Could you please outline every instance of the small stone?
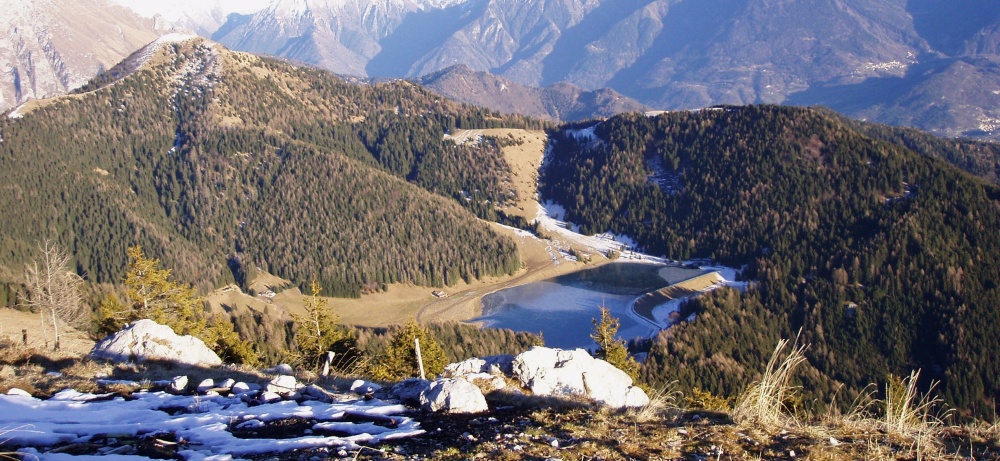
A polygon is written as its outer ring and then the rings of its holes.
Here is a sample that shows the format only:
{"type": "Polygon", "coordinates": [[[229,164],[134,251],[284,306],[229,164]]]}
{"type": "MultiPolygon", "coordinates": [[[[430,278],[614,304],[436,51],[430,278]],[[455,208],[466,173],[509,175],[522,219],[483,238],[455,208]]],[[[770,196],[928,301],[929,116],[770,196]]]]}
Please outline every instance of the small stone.
{"type": "Polygon", "coordinates": [[[260,394],[260,401],[263,403],[275,403],[280,401],[283,399],[279,394],[272,392],[267,391],[260,394]]]}
{"type": "Polygon", "coordinates": [[[188,376],[178,376],[173,378],[168,386],[167,391],[174,394],[181,394],[186,392],[188,384],[188,376]]]}
{"type": "Polygon", "coordinates": [[[244,394],[250,392],[251,392],[251,388],[247,383],[241,382],[237,382],[230,387],[232,393],[238,395],[244,394]]]}
{"type": "Polygon", "coordinates": [[[833,437],[830,437],[829,440],[830,445],[835,447],[840,445],[841,443],[840,441],[833,437]]]}
{"type": "Polygon", "coordinates": [[[686,436],[688,435],[688,431],[686,429],[682,428],[678,429],[678,431],[680,435],[686,436]]]}
{"type": "Polygon", "coordinates": [[[359,395],[366,396],[372,395],[376,391],[382,388],[377,384],[364,381],[359,379],[354,381],[351,386],[350,390],[355,393],[359,395]]]}
{"type": "Polygon", "coordinates": [[[9,396],[32,397],[30,393],[21,389],[17,388],[12,388],[8,390],[7,395],[9,396]]]}
{"type": "Polygon", "coordinates": [[[794,450],[790,450],[789,453],[789,457],[794,458],[796,457],[796,452],[794,450]]]}
{"type": "Polygon", "coordinates": [[[472,442],[476,442],[477,438],[471,434],[467,432],[466,432],[462,434],[462,437],[466,440],[472,442]]]}
{"type": "Polygon", "coordinates": [[[221,388],[230,389],[230,391],[235,384],[236,384],[235,380],[231,378],[227,378],[220,383],[218,383],[217,387],[221,388]]]}
{"type": "Polygon", "coordinates": [[[553,438],[549,443],[551,447],[555,448],[559,448],[560,444],[558,440],[553,438]]]}
{"type": "Polygon", "coordinates": [[[290,365],[286,364],[279,364],[273,368],[265,371],[275,374],[280,375],[290,375],[294,374],[294,370],[290,365]]]}
{"type": "Polygon", "coordinates": [[[197,389],[197,393],[204,393],[214,388],[215,388],[215,383],[214,379],[209,378],[202,381],[198,384],[197,389]]]}
{"type": "Polygon", "coordinates": [[[267,386],[265,391],[285,395],[292,394],[299,388],[303,387],[296,379],[294,376],[286,375],[280,375],[271,380],[267,386]]]}

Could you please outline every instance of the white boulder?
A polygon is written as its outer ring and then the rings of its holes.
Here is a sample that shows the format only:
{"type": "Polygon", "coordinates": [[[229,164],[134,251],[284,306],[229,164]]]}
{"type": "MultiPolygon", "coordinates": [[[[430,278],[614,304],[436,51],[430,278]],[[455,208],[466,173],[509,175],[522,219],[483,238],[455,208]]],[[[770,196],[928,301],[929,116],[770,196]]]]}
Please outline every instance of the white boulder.
{"type": "Polygon", "coordinates": [[[460,414],[481,413],[489,410],[485,397],[479,388],[463,379],[444,378],[431,383],[428,389],[421,393],[420,398],[422,408],[428,411],[452,414],[460,414]]]}
{"type": "Polygon", "coordinates": [[[133,322],[120,331],[97,343],[90,353],[90,358],[110,360],[116,362],[160,360],[192,365],[209,367],[221,365],[223,361],[199,339],[189,335],[179,336],[171,328],[148,319],[144,319],[133,322]]]}
{"type": "Polygon", "coordinates": [[[298,382],[294,376],[284,375],[279,375],[271,380],[266,387],[265,391],[285,396],[288,396],[295,393],[298,390],[305,386],[298,382]]]}
{"type": "Polygon", "coordinates": [[[421,394],[429,388],[431,382],[418,378],[409,378],[393,386],[389,392],[389,396],[403,402],[420,402],[421,394]]]}
{"type": "Polygon", "coordinates": [[[617,408],[643,406],[649,403],[648,398],[641,389],[633,386],[633,380],[624,372],[602,360],[591,357],[586,351],[579,349],[571,351],[541,347],[536,347],[515,357],[512,366],[512,377],[531,390],[534,395],[547,396],[583,396],[602,404],[617,408]]]}
{"type": "Polygon", "coordinates": [[[189,377],[182,375],[173,378],[170,382],[167,387],[167,391],[174,394],[181,394],[186,392],[189,381],[189,377]]]}

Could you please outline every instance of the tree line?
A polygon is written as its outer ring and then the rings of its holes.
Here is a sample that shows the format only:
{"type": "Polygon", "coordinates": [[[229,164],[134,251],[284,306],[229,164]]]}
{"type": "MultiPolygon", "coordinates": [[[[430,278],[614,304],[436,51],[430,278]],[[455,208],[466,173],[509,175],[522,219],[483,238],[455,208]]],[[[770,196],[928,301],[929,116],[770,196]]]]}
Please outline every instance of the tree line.
{"type": "Polygon", "coordinates": [[[840,383],[854,389],[920,368],[924,386],[940,379],[939,394],[957,409],[983,413],[1000,396],[999,363],[986,340],[1000,334],[993,319],[999,312],[1000,243],[993,235],[1000,226],[1000,187],[974,177],[935,157],[869,134],[821,110],[768,106],[749,106],[664,114],[660,116],[620,115],[593,127],[599,141],[594,143],[571,128],[554,134],[553,157],[542,174],[542,195],[566,206],[568,220],[579,223],[585,232],[612,231],[632,236],[646,251],[677,259],[708,258],[738,267],[757,288],[741,294],[720,292],[692,303],[695,320],[670,329],[653,343],[643,374],[653,382],[679,381],[721,395],[730,395],[738,381],[760,371],[753,368],[780,337],[790,337],[801,328],[813,374],[806,398],[822,403],[840,383]]]}

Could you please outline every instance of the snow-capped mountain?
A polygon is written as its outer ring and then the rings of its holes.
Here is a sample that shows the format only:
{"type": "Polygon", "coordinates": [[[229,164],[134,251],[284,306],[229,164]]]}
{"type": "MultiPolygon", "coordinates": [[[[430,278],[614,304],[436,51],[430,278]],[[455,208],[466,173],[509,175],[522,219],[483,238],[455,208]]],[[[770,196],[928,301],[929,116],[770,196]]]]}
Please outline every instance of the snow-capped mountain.
{"type": "Polygon", "coordinates": [[[0,37],[0,110],[5,110],[29,100],[62,94],[84,83],[105,69],[112,67],[135,50],[155,39],[158,34],[153,21],[141,18],[131,11],[103,0],[0,0],[0,29],[3,33],[0,37]]]}
{"type": "Polygon", "coordinates": [[[435,36],[437,28],[430,24],[423,24],[417,28],[405,28],[404,20],[427,13],[435,17],[444,17],[439,13],[460,8],[465,0],[275,0],[265,8],[253,14],[230,16],[228,22],[212,35],[213,39],[233,49],[276,55],[321,66],[338,73],[364,76],[369,74],[366,68],[371,60],[384,50],[383,41],[395,38],[389,36],[399,33],[403,41],[410,43],[424,41],[425,36],[435,36]]]}
{"type": "Polygon", "coordinates": [[[173,28],[190,30],[200,35],[209,36],[225,22],[229,14],[246,14],[261,10],[269,5],[273,0],[172,0],[168,2],[141,0],[112,0],[117,4],[128,7],[143,17],[154,18],[163,26],[173,28]]]}
{"type": "Polygon", "coordinates": [[[973,135],[1000,138],[1000,131],[986,129],[1000,124],[1000,74],[994,71],[1000,63],[1000,4],[994,0],[963,0],[961,8],[946,0],[522,0],[277,0],[266,8],[248,16],[231,16],[212,38],[234,49],[273,54],[331,69],[335,72],[374,77],[418,77],[460,64],[535,87],[564,81],[586,89],[609,87],[650,106],[666,109],[694,108],[717,104],[784,103],[828,105],[850,115],[890,122],[913,120],[916,126],[945,135],[973,135]],[[943,93],[978,95],[958,101],[928,99],[943,93]],[[955,78],[955,59],[974,79],[955,78]]]}

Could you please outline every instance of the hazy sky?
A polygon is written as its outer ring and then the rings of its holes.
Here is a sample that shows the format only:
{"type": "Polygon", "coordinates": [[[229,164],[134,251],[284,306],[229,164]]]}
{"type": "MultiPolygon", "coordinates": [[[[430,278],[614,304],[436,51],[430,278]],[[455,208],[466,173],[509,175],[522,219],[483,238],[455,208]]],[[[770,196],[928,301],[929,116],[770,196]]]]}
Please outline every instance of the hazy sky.
{"type": "Polygon", "coordinates": [[[126,6],[143,15],[148,16],[158,13],[169,19],[175,19],[190,13],[205,12],[209,11],[216,6],[220,6],[227,13],[231,12],[246,13],[258,11],[271,3],[271,0],[113,0],[117,3],[126,6]]]}

